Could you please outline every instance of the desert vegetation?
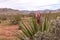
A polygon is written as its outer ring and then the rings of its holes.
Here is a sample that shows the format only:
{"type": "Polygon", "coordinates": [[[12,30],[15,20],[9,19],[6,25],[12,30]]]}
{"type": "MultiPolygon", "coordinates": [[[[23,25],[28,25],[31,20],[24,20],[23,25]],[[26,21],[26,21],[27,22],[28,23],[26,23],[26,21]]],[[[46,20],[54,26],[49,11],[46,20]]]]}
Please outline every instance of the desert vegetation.
{"type": "MultiPolygon", "coordinates": [[[[53,12],[45,13],[41,13],[39,12],[38,14],[38,11],[36,15],[36,12],[31,12],[28,14],[24,14],[21,12],[13,12],[17,14],[9,14],[11,15],[7,14],[0,14],[0,33],[2,36],[1,35],[2,38],[0,38],[0,40],[60,40],[60,12],[51,13],[53,12]],[[4,36],[5,34],[6,37],[2,37],[3,36],[4,36]],[[20,14],[19,15],[19,13],[20,13],[20,14]]],[[[10,13],[10,12],[9,11],[9,13],[10,13]]]]}

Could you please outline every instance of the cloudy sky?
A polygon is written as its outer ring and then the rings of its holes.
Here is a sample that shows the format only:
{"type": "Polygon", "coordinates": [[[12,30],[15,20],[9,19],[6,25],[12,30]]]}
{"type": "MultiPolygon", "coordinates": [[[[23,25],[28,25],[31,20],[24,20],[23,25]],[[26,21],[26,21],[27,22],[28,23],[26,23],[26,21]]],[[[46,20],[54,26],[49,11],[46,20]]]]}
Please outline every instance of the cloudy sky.
{"type": "Polygon", "coordinates": [[[50,9],[54,9],[52,10],[60,8],[60,0],[0,0],[0,8],[9,8],[22,10],[41,10],[50,9]]]}

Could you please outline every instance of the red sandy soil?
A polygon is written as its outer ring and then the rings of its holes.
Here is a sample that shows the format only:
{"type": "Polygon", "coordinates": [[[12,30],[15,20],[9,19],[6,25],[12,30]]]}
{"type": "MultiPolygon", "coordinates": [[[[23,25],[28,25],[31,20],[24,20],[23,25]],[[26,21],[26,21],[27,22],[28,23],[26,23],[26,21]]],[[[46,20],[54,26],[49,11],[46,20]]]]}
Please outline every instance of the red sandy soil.
{"type": "MultiPolygon", "coordinates": [[[[3,37],[8,38],[5,40],[16,40],[18,39],[15,39],[13,37],[15,37],[15,35],[13,31],[18,31],[18,26],[17,25],[5,26],[0,25],[0,38],[3,38],[3,37]],[[13,39],[10,39],[12,38],[13,38],[13,39]]],[[[1,39],[1,40],[2,40],[3,39],[1,39]]]]}

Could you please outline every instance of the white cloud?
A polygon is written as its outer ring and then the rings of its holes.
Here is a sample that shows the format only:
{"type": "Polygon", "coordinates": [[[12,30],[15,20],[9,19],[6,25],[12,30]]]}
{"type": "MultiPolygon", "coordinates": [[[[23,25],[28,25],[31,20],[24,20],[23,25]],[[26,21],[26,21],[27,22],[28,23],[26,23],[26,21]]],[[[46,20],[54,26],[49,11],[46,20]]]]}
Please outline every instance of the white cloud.
{"type": "Polygon", "coordinates": [[[10,1],[6,0],[0,0],[0,8],[7,8],[5,7],[9,8],[18,9],[23,9],[21,10],[25,9],[28,10],[32,10],[45,9],[50,9],[52,7],[50,6],[46,6],[46,5],[59,4],[59,0],[8,0],[10,1]],[[39,6],[45,6],[43,7],[39,8],[41,7],[39,6]]]}

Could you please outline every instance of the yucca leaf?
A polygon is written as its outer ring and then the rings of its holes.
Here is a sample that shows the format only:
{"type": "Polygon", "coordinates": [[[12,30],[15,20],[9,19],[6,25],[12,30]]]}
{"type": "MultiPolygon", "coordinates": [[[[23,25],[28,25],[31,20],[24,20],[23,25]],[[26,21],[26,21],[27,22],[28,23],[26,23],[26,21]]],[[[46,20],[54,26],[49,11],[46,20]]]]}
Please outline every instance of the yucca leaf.
{"type": "Polygon", "coordinates": [[[40,30],[42,33],[43,30],[42,29],[43,27],[41,22],[40,26],[40,30]]]}
{"type": "Polygon", "coordinates": [[[36,34],[35,33],[35,32],[32,22],[30,20],[29,24],[31,28],[32,35],[36,34]]]}
{"type": "Polygon", "coordinates": [[[48,18],[46,16],[43,22],[41,22],[40,27],[40,31],[42,32],[46,31],[48,26],[47,27],[49,20],[48,22],[48,18]]]}
{"type": "Polygon", "coordinates": [[[31,28],[30,30],[32,33],[32,37],[34,34],[34,29],[31,22],[29,22],[30,28],[31,28]]]}
{"type": "Polygon", "coordinates": [[[28,32],[23,24],[22,25],[20,24],[21,31],[28,37],[31,35],[28,32]],[[23,25],[23,26],[22,26],[23,25]]]}
{"type": "Polygon", "coordinates": [[[22,30],[27,37],[31,37],[32,36],[32,32],[26,27],[24,23],[21,23],[25,26],[24,27],[23,29],[21,25],[22,30]],[[24,29],[25,27],[25,31],[24,29]]]}
{"type": "Polygon", "coordinates": [[[22,26],[19,27],[21,27],[21,31],[28,37],[30,36],[27,31],[27,29],[26,31],[23,27],[22,29],[22,26]]]}
{"type": "Polygon", "coordinates": [[[31,21],[29,22],[28,20],[28,24],[24,23],[28,26],[26,27],[31,33],[33,37],[33,31],[32,27],[34,26],[31,25],[31,21]]]}
{"type": "Polygon", "coordinates": [[[47,30],[46,29],[46,28],[47,24],[46,26],[47,22],[46,24],[47,18],[45,16],[44,27],[43,31],[47,30]]]}
{"type": "Polygon", "coordinates": [[[33,18],[32,21],[35,33],[38,31],[38,26],[36,21],[37,20],[33,18]]]}
{"type": "MultiPolygon", "coordinates": [[[[29,26],[30,24],[31,30],[33,35],[37,32],[35,31],[39,29],[35,28],[35,22],[33,18],[31,18],[30,21],[29,26]],[[33,26],[33,24],[34,24],[34,25],[33,26]]],[[[36,25],[36,27],[37,27],[37,26],[36,25]]]]}
{"type": "Polygon", "coordinates": [[[21,40],[25,40],[23,39],[24,35],[20,33],[18,33],[13,31],[13,33],[14,33],[18,36],[16,37],[20,39],[21,40]]]}

